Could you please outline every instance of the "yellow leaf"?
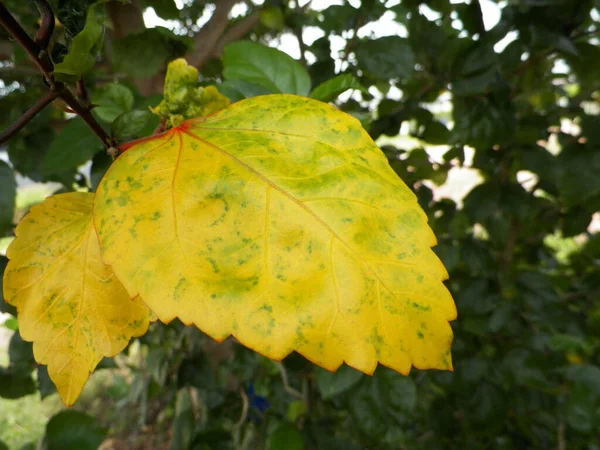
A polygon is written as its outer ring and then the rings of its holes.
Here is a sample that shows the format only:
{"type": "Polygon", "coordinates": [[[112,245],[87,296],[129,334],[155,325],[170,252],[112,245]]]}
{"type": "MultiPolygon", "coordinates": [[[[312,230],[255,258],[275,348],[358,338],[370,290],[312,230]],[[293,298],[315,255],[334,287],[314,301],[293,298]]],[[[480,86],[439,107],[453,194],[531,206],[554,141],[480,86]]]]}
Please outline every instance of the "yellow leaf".
{"type": "Polygon", "coordinates": [[[334,371],[342,362],[370,374],[379,362],[406,375],[411,367],[451,369],[450,345],[453,336],[448,321],[456,318],[454,302],[442,282],[448,274],[430,247],[437,242],[414,195],[388,165],[386,158],[355,119],[324,103],[291,95],[273,95],[243,100],[211,116],[188,121],[160,136],[131,144],[108,171],[97,192],[93,213],[105,262],[111,265],[131,296],[140,294],[163,323],[178,317],[186,324],[193,323],[218,341],[232,334],[243,344],[277,361],[295,350],[322,367],[334,371]]]}
{"type": "Polygon", "coordinates": [[[124,349],[131,337],[143,335],[147,330],[151,313],[139,298],[131,300],[124,288],[117,280],[109,267],[102,262],[97,238],[92,221],[93,193],[69,193],[50,197],[43,203],[33,207],[29,214],[21,221],[16,230],[17,236],[8,249],[7,255],[10,260],[4,275],[4,298],[17,308],[19,328],[23,340],[32,341],[35,359],[41,364],[47,364],[49,374],[65,404],[70,406],[77,399],[90,374],[104,356],[114,356],[124,349]]]}

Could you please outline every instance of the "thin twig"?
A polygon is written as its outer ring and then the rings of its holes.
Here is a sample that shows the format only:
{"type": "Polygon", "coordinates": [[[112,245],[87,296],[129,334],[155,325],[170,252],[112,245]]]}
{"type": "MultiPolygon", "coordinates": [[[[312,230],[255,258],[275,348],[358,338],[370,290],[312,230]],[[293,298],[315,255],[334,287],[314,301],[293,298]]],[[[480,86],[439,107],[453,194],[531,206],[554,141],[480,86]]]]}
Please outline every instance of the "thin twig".
{"type": "Polygon", "coordinates": [[[58,98],[58,93],[54,91],[48,91],[28,110],[10,126],[1,133],[0,134],[0,145],[5,143],[24,127],[43,109],[57,98],[58,98]]]}
{"type": "Polygon", "coordinates": [[[56,98],[60,98],[76,113],[83,119],[101,141],[107,149],[114,148],[114,143],[92,115],[90,106],[85,102],[87,95],[81,79],[78,83],[78,89],[81,98],[77,99],[64,83],[55,81],[53,75],[54,67],[47,50],[47,46],[51,39],[54,26],[54,15],[46,0],[35,0],[41,15],[41,25],[35,42],[0,1],[0,23],[7,31],[24,49],[39,68],[43,75],[51,92],[43,97],[9,129],[2,133],[2,137],[7,139],[25,126],[35,115],[56,98]]]}
{"type": "Polygon", "coordinates": [[[0,5],[0,23],[7,31],[31,57],[38,66],[44,75],[49,76],[53,70],[53,66],[49,58],[40,59],[40,51],[41,49],[31,38],[1,2],[0,5]]]}
{"type": "Polygon", "coordinates": [[[476,16],[475,18],[479,35],[480,42],[486,35],[486,31],[483,19],[483,15],[481,5],[479,0],[472,0],[471,7],[476,8],[476,16]]]}
{"type": "Polygon", "coordinates": [[[51,39],[54,31],[55,23],[55,16],[50,6],[46,0],[34,0],[41,16],[41,20],[40,27],[36,36],[35,40],[41,51],[47,51],[51,39]]]}
{"type": "Polygon", "coordinates": [[[240,388],[240,393],[242,400],[242,412],[238,421],[234,425],[232,429],[232,439],[234,444],[234,448],[237,450],[240,448],[240,433],[242,428],[245,423],[248,416],[249,408],[249,401],[248,397],[243,388],[240,388]]]}
{"type": "Polygon", "coordinates": [[[57,83],[57,85],[62,91],[60,94],[60,98],[64,100],[71,108],[76,113],[84,120],[94,133],[102,142],[105,147],[109,149],[115,145],[113,141],[106,133],[96,120],[91,113],[90,109],[80,104],[80,103],[66,86],[61,83],[57,83]]]}
{"type": "Polygon", "coordinates": [[[286,369],[285,368],[282,363],[276,363],[279,367],[282,380],[285,391],[294,396],[300,399],[304,400],[304,398],[303,394],[296,390],[292,388],[289,384],[289,382],[286,369]]]}
{"type": "Polygon", "coordinates": [[[90,106],[90,100],[85,84],[81,78],[77,83],[77,98],[84,106],[89,108],[90,106]]]}
{"type": "Polygon", "coordinates": [[[302,65],[306,67],[307,65],[307,61],[305,56],[306,50],[306,45],[303,40],[302,31],[303,33],[303,28],[304,27],[300,26],[298,27],[293,29],[293,32],[298,41],[300,52],[300,61],[302,65]]]}

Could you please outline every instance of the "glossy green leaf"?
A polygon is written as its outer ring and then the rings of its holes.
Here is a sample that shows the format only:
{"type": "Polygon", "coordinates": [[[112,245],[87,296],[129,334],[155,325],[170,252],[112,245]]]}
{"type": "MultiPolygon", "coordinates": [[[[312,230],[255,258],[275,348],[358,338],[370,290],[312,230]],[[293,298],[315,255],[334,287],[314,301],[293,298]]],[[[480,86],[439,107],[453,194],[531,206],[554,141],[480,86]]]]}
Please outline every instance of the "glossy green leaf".
{"type": "Polygon", "coordinates": [[[329,102],[335,100],[340,95],[350,89],[366,90],[352,74],[343,74],[335,77],[322,83],[310,92],[310,97],[325,102],[329,102]]]}
{"type": "Polygon", "coordinates": [[[47,424],[45,437],[48,450],[97,450],[106,436],[107,430],[101,427],[95,418],[82,412],[71,410],[64,410],[53,416],[47,424]]]}
{"type": "Polygon", "coordinates": [[[98,53],[102,47],[103,43],[105,30],[104,23],[106,19],[105,7],[104,2],[97,2],[89,7],[87,11],[86,23],[84,29],[74,37],[68,52],[63,61],[55,65],[53,74],[58,81],[76,81],[85,73],[94,67],[98,53]]]}
{"type": "Polygon", "coordinates": [[[121,84],[116,83],[112,83],[103,86],[95,92],[92,98],[92,102],[95,106],[93,112],[97,117],[106,122],[111,123],[120,115],[131,110],[134,102],[134,96],[132,91],[127,87],[121,84]]]}
{"type": "Polygon", "coordinates": [[[251,83],[257,84],[266,88],[272,93],[287,93],[305,96],[309,94],[310,88],[310,77],[302,65],[285,53],[277,49],[246,41],[237,41],[225,46],[223,58],[224,69],[223,73],[226,80],[241,80],[251,83]]]}
{"type": "Polygon", "coordinates": [[[13,228],[13,221],[16,197],[16,189],[17,187],[14,173],[11,167],[3,161],[0,160],[0,231],[0,237],[13,228]]]}
{"type": "Polygon", "coordinates": [[[63,130],[57,136],[52,143],[47,153],[45,154],[42,166],[44,173],[49,174],[59,173],[67,169],[73,169],[83,164],[89,160],[99,151],[103,148],[102,144],[83,120],[79,117],[70,120],[63,130]]]}
{"type": "Polygon", "coordinates": [[[120,114],[111,125],[111,135],[119,141],[130,140],[147,136],[151,134],[158,124],[159,120],[156,116],[149,111],[136,110],[120,114]]]}

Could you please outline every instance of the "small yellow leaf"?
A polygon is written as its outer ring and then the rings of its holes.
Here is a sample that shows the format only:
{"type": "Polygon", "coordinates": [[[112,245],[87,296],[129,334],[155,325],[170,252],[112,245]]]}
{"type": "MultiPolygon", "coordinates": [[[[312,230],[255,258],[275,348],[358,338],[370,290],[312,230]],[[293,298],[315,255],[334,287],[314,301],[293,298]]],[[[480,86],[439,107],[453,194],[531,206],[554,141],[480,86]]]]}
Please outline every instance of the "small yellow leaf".
{"type": "Polygon", "coordinates": [[[6,301],[17,308],[19,328],[22,338],[32,342],[36,362],[48,365],[49,376],[55,384],[62,400],[67,405],[74,404],[90,374],[104,356],[114,356],[124,349],[131,337],[143,335],[147,330],[151,314],[145,304],[138,298],[132,300],[109,268],[102,262],[97,238],[92,221],[93,193],[69,193],[49,197],[44,203],[34,206],[16,228],[16,238],[8,248],[7,255],[10,260],[4,275],[4,296],[6,301]]]}
{"type": "Polygon", "coordinates": [[[389,166],[384,155],[354,118],[318,101],[290,95],[273,95],[243,100],[211,116],[190,120],[158,137],[132,143],[111,167],[98,188],[93,213],[105,262],[111,266],[131,295],[141,295],[163,323],[178,317],[186,324],[193,323],[218,341],[233,334],[241,343],[277,361],[295,350],[322,367],[333,371],[344,362],[366,373],[372,373],[379,362],[406,375],[412,367],[450,369],[452,332],[448,322],[457,316],[453,300],[442,282],[448,273],[430,248],[437,242],[415,197],[389,166]]]}

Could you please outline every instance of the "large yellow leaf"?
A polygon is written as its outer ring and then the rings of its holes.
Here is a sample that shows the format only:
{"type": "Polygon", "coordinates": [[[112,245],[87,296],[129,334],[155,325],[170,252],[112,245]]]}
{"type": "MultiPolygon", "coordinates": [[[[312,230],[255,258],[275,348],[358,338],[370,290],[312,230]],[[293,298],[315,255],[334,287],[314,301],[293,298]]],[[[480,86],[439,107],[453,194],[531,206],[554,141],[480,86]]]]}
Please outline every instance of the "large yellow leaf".
{"type": "Polygon", "coordinates": [[[138,298],[131,300],[108,266],[102,262],[97,238],[92,221],[93,193],[70,193],[50,197],[43,203],[33,207],[29,214],[21,221],[16,230],[17,237],[8,248],[7,255],[10,260],[6,269],[3,286],[5,300],[17,308],[19,328],[22,338],[33,343],[34,356],[39,363],[48,365],[48,371],[65,405],[72,405],[77,398],[90,374],[104,356],[113,356],[124,349],[131,337],[143,335],[148,329],[150,313],[146,305],[138,298]]]}
{"type": "Polygon", "coordinates": [[[273,95],[244,100],[209,117],[190,120],[158,137],[131,144],[111,167],[98,189],[93,212],[105,263],[111,265],[131,296],[140,294],[163,323],[178,317],[186,324],[193,323],[218,341],[232,334],[243,344],[277,361],[295,349],[320,366],[334,370],[343,362],[370,374],[379,362],[405,374],[411,367],[451,369],[449,320],[456,318],[455,306],[442,281],[448,274],[430,247],[437,242],[411,190],[391,171],[386,158],[355,119],[322,102],[289,95],[273,95]]]}

